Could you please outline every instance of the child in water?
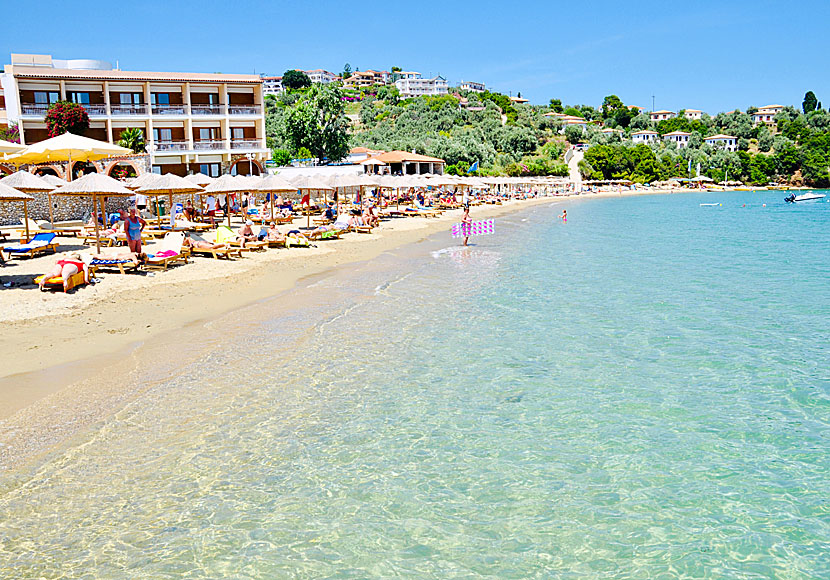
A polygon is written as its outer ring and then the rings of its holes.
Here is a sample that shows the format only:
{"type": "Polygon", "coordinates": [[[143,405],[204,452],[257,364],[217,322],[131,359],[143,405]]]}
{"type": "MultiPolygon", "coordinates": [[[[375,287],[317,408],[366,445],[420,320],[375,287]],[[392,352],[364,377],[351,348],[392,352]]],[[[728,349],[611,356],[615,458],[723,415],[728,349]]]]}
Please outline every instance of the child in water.
{"type": "Polygon", "coordinates": [[[563,210],[562,215],[561,213],[558,217],[564,222],[567,222],[567,210],[563,210]]]}

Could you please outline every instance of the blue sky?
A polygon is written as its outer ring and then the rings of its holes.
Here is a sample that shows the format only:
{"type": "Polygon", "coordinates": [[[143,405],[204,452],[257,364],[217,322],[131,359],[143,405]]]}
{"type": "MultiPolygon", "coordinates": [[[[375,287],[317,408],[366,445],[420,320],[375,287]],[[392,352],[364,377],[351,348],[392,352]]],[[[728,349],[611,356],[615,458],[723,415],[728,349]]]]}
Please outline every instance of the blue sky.
{"type": "Polygon", "coordinates": [[[830,19],[827,0],[776,1],[760,0],[615,1],[609,0],[497,2],[460,2],[424,0],[417,2],[285,2],[194,0],[147,0],[94,6],[46,0],[35,9],[11,13],[0,42],[0,54],[6,63],[10,52],[48,53],[57,58],[92,58],[119,62],[121,69],[282,74],[287,68],[322,68],[339,73],[347,61],[354,68],[388,69],[394,66],[447,77],[451,84],[464,80],[484,81],[492,90],[521,95],[540,105],[555,97],[566,103],[599,105],[605,95],[617,93],[625,103],[651,108],[653,94],[657,109],[695,108],[713,112],[777,103],[799,105],[808,89],[830,106],[830,84],[825,47],[830,19]]]}

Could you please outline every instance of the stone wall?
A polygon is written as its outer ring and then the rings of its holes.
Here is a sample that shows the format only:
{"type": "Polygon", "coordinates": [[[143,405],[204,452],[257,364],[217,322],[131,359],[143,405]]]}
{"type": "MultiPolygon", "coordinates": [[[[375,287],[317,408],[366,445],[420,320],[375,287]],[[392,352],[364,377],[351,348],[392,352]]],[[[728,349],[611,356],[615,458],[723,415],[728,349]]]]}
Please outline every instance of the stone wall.
{"type": "MultiPolygon", "coordinates": [[[[52,210],[55,221],[87,220],[91,214],[93,201],[91,197],[61,196],[51,196],[52,210]]],[[[149,155],[131,155],[110,158],[92,163],[97,172],[109,175],[115,166],[121,163],[129,163],[139,175],[150,171],[149,155]]],[[[28,214],[31,219],[49,221],[49,195],[45,193],[30,193],[35,198],[27,203],[28,214]]],[[[23,213],[23,202],[0,202],[0,225],[16,225],[22,223],[23,213]]],[[[63,179],[66,174],[66,163],[62,164],[45,164],[22,166],[22,169],[35,173],[46,170],[51,170],[63,179]]],[[[106,209],[108,213],[128,208],[128,198],[115,197],[107,200],[106,209]]],[[[0,173],[8,174],[16,171],[14,167],[0,165],[0,173]]]]}

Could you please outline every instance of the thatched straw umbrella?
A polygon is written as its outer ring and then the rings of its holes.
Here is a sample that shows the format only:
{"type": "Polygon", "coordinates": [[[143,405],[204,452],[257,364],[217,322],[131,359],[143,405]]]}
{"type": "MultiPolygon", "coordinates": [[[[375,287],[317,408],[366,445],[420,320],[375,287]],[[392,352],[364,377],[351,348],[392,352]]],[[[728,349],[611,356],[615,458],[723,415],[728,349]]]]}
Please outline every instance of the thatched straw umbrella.
{"type": "MultiPolygon", "coordinates": [[[[204,194],[229,194],[250,191],[250,185],[248,181],[244,179],[239,179],[229,174],[224,174],[205,187],[204,194]]],[[[231,224],[229,202],[226,207],[227,220],[229,227],[231,224]]]]}
{"type": "MultiPolygon", "coordinates": [[[[110,177],[96,173],[90,173],[53,191],[51,195],[84,196],[91,196],[93,199],[93,208],[96,207],[98,197],[109,197],[113,196],[122,197],[129,197],[133,195],[133,192],[126,188],[121,182],[110,177]]],[[[94,219],[95,224],[96,242],[96,248],[99,253],[100,249],[98,220],[94,219]]],[[[101,215],[104,215],[103,200],[101,206],[101,215]]]]}
{"type": "Polygon", "coordinates": [[[262,192],[269,193],[270,205],[270,219],[274,220],[274,194],[277,193],[296,191],[296,187],[283,178],[277,175],[269,175],[259,180],[259,183],[255,184],[255,190],[262,192]]]}
{"type": "MultiPolygon", "coordinates": [[[[2,179],[4,184],[27,194],[49,192],[53,191],[55,187],[39,177],[27,171],[19,171],[2,179]]],[[[49,205],[50,227],[54,228],[53,210],[52,206],[51,195],[48,196],[49,205]]]]}
{"type": "MultiPolygon", "coordinates": [[[[152,183],[138,188],[135,192],[147,195],[152,195],[156,197],[156,206],[158,209],[158,204],[157,199],[159,195],[168,194],[170,203],[169,209],[170,217],[170,225],[171,229],[175,229],[175,213],[173,209],[173,194],[182,194],[193,193],[202,191],[202,187],[186,179],[174,174],[168,173],[157,177],[152,183]]],[[[160,219],[158,215],[157,216],[160,226],[160,219]]]]}
{"type": "Polygon", "coordinates": [[[29,234],[28,219],[27,202],[35,198],[1,182],[0,183],[0,201],[22,201],[24,210],[24,218],[23,222],[25,226],[26,238],[25,242],[29,242],[29,234]]]}
{"type": "MultiPolygon", "coordinates": [[[[301,175],[291,181],[291,182],[297,190],[306,191],[309,199],[308,205],[310,206],[310,191],[334,191],[334,187],[328,184],[322,179],[316,176],[307,176],[301,175]]],[[[307,213],[307,228],[310,228],[310,209],[307,213]]]]}

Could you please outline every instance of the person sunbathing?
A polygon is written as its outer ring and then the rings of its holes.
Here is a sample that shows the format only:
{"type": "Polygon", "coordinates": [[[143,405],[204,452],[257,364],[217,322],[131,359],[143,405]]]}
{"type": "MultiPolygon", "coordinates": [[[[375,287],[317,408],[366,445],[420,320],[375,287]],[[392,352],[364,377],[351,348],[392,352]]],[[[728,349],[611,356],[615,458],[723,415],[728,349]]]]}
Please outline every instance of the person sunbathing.
{"type": "Polygon", "coordinates": [[[251,220],[247,220],[237,231],[237,242],[238,240],[244,249],[246,242],[253,242],[257,241],[257,237],[252,228],[253,223],[251,220]]]}
{"type": "Polygon", "coordinates": [[[89,266],[82,260],[80,254],[74,254],[65,259],[61,259],[57,260],[53,268],[44,274],[39,283],[39,288],[42,292],[47,281],[54,277],[58,277],[62,278],[64,292],[67,292],[73,288],[72,276],[80,272],[84,272],[84,282],[89,284],[90,280],[89,266]]]}
{"type": "Polygon", "coordinates": [[[98,260],[103,261],[116,260],[118,261],[127,260],[131,261],[137,265],[143,263],[147,260],[147,254],[143,252],[139,253],[128,251],[123,251],[119,252],[91,254],[86,254],[82,256],[84,262],[88,260],[98,260]]]}
{"type": "Polygon", "coordinates": [[[266,237],[267,241],[272,242],[285,242],[285,236],[277,228],[275,222],[271,222],[266,237]]]}
{"type": "Polygon", "coordinates": [[[195,240],[186,235],[182,244],[183,247],[187,247],[203,249],[224,249],[227,247],[226,244],[222,244],[211,242],[204,240],[195,240]]]}

